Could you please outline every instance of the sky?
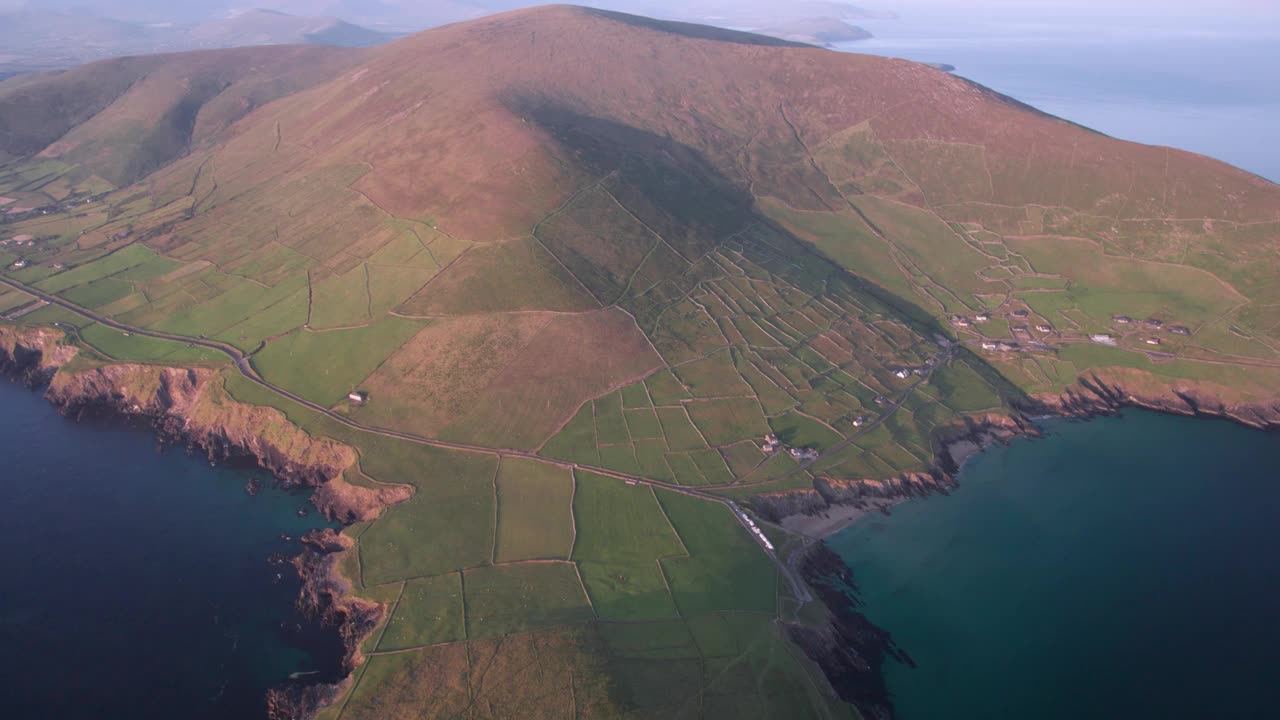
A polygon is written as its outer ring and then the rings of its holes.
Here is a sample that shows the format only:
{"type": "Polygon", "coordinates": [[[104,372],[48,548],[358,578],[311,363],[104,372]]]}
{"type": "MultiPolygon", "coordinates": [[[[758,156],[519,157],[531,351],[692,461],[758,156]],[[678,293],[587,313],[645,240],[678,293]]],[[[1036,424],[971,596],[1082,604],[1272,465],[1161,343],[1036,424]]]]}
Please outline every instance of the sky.
{"type": "MultiPolygon", "coordinates": [[[[775,14],[780,18],[800,12],[806,15],[835,14],[839,5],[855,5],[879,12],[917,13],[924,12],[974,16],[1000,16],[1012,19],[1103,20],[1145,20],[1160,24],[1202,21],[1217,23],[1227,19],[1280,21],[1280,0],[855,0],[851,3],[827,0],[587,0],[583,3],[658,15],[683,16],[702,14],[775,14]]],[[[225,15],[233,10],[263,7],[307,15],[337,15],[346,19],[411,25],[470,16],[539,3],[517,0],[181,0],[0,0],[0,10],[20,8],[86,12],[112,17],[157,21],[193,20],[225,15]]]]}

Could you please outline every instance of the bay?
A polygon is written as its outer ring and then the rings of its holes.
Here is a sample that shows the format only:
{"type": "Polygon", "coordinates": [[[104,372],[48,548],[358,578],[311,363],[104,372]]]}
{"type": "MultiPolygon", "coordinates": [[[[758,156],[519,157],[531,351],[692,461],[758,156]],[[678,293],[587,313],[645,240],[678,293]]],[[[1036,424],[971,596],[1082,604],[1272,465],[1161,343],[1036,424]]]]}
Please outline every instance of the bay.
{"type": "Polygon", "coordinates": [[[205,459],[172,448],[160,453],[153,433],[115,423],[77,423],[62,417],[37,393],[0,380],[0,481],[6,546],[0,560],[0,695],[7,720],[118,718],[264,718],[266,689],[287,682],[291,673],[333,669],[323,634],[302,622],[294,608],[300,585],[290,565],[268,563],[268,556],[292,557],[302,551],[297,536],[325,522],[313,512],[299,518],[306,496],[266,486],[251,498],[244,488],[253,473],[211,466],[205,459]]]}
{"type": "Polygon", "coordinates": [[[828,541],[851,567],[869,620],[890,632],[918,667],[892,662],[884,670],[900,719],[1209,717],[1229,719],[1273,717],[1280,700],[1280,613],[1275,612],[1280,572],[1280,437],[1222,421],[1176,417],[1130,410],[1123,415],[1084,422],[1048,421],[1044,440],[1021,439],[975,456],[964,468],[954,494],[905,502],[886,517],[865,518],[828,541]]]}

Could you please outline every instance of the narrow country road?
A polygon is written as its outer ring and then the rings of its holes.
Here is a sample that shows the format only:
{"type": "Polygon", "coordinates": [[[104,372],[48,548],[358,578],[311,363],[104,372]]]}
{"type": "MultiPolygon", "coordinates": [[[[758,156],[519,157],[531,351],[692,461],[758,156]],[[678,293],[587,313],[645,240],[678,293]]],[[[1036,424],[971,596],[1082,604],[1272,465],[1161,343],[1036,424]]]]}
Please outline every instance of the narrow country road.
{"type": "Polygon", "coordinates": [[[218,341],[184,336],[139,328],[121,323],[57,297],[0,275],[0,283],[114,329],[139,336],[189,344],[216,350],[231,358],[239,372],[247,379],[265,389],[354,430],[439,448],[500,457],[507,456],[523,458],[576,470],[580,469],[633,484],[652,486],[722,504],[727,507],[784,576],[802,605],[812,599],[808,588],[787,563],[753,531],[737,504],[725,498],[682,486],[598,467],[549,459],[532,452],[512,449],[501,449],[450,442],[362,424],[273,384],[261,377],[252,365],[251,358],[238,348],[218,341]]]}

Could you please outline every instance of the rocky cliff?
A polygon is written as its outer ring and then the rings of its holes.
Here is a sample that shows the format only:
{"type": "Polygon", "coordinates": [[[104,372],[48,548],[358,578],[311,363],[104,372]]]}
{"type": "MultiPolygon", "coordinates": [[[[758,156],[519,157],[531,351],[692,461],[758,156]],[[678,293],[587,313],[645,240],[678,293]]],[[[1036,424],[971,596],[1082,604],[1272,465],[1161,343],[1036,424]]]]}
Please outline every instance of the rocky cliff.
{"type": "Polygon", "coordinates": [[[1233,400],[1228,388],[1213,388],[1205,383],[1179,381],[1165,387],[1151,388],[1148,383],[1141,383],[1119,371],[1092,373],[1079,379],[1076,386],[1059,395],[1042,395],[1030,397],[1021,402],[1018,409],[1029,414],[1059,415],[1083,418],[1114,413],[1125,407],[1140,407],[1156,411],[1187,416],[1224,418],[1258,429],[1280,429],[1280,401],[1233,400]]]}
{"type": "Polygon", "coordinates": [[[36,385],[48,382],[59,368],[76,355],[78,348],[63,343],[64,336],[60,331],[44,328],[20,329],[8,326],[0,326],[0,372],[20,379],[29,384],[36,385]]]}
{"type": "MultiPolygon", "coordinates": [[[[269,471],[282,485],[314,488],[313,502],[331,518],[347,523],[376,518],[386,506],[409,499],[411,486],[352,484],[342,477],[357,461],[355,449],[332,440],[313,436],[293,424],[279,410],[236,402],[223,389],[218,371],[207,368],[177,368],[135,364],[72,363],[78,352],[57,329],[0,327],[0,371],[34,385],[47,383],[46,398],[63,413],[72,417],[120,418],[148,424],[164,441],[199,449],[215,461],[255,465],[269,471]]],[[[343,646],[345,669],[349,672],[360,662],[359,643],[380,621],[385,610],[380,604],[352,596],[350,582],[338,571],[338,560],[351,546],[351,540],[329,529],[304,537],[305,551],[293,562],[304,584],[298,603],[301,611],[335,630],[343,646]]],[[[339,691],[336,685],[292,685],[269,693],[268,708],[271,718],[307,718],[339,691]]]]}

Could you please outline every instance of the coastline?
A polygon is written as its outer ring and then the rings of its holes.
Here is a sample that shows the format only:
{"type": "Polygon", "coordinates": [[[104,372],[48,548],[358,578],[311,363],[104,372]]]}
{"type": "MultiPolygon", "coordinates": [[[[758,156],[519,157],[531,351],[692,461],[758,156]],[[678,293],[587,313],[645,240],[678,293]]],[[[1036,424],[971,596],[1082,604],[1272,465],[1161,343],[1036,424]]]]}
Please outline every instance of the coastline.
{"type": "MultiPolygon", "coordinates": [[[[79,348],[62,342],[66,335],[54,329],[0,326],[0,373],[32,387],[44,387],[44,398],[61,414],[76,419],[123,420],[148,425],[162,444],[179,445],[204,453],[210,461],[264,469],[283,487],[312,489],[311,503],[329,518],[345,526],[377,517],[385,507],[407,499],[413,492],[408,486],[389,486],[377,491],[347,483],[342,476],[357,461],[354,449],[331,440],[313,437],[288,421],[280,411],[232,401],[215,381],[218,372],[202,368],[179,368],[134,364],[108,364],[71,373],[58,372],[79,355],[79,348]],[[267,439],[265,428],[274,428],[267,439]]],[[[354,596],[352,583],[340,570],[342,556],[354,542],[337,530],[308,532],[302,539],[305,550],[291,561],[303,585],[295,606],[304,617],[335,633],[343,649],[342,668],[345,677],[337,683],[305,684],[294,682],[269,690],[263,701],[267,716],[273,720],[301,720],[310,717],[340,694],[361,661],[360,644],[382,621],[386,608],[381,604],[354,596]]]]}
{"type": "MultiPolygon", "coordinates": [[[[1136,407],[1177,415],[1226,418],[1254,428],[1280,429],[1280,405],[1228,404],[1197,388],[1175,385],[1162,395],[1138,394],[1093,374],[1060,395],[1023,398],[1008,410],[969,417],[940,431],[934,439],[935,457],[928,469],[886,479],[840,480],[818,477],[813,488],[761,495],[746,502],[762,518],[813,540],[789,559],[822,602],[828,616],[824,625],[787,624],[788,637],[820,667],[835,693],[870,717],[891,718],[894,714],[880,667],[887,657],[911,662],[889,635],[862,615],[852,570],[822,541],[872,512],[886,513],[909,498],[947,493],[956,486],[963,463],[989,446],[1040,433],[1031,417],[1089,418],[1136,407]]],[[[215,370],[132,364],[87,365],[82,369],[62,371],[79,353],[57,329],[0,327],[0,371],[32,385],[48,385],[44,397],[66,416],[128,419],[145,422],[166,442],[200,449],[212,460],[254,465],[271,473],[281,485],[313,488],[312,502],[329,517],[347,525],[377,517],[385,507],[412,496],[408,485],[375,490],[346,483],[342,474],[355,463],[355,449],[330,440],[312,437],[274,409],[240,403],[224,395],[215,370]]],[[[334,631],[344,650],[344,679],[334,684],[291,684],[271,690],[265,699],[268,716],[276,720],[310,718],[341,695],[363,659],[359,646],[384,620],[385,605],[354,596],[352,581],[341,573],[343,554],[355,544],[343,533],[327,529],[304,537],[305,551],[292,561],[304,585],[297,602],[299,610],[334,631]]]]}
{"type": "Polygon", "coordinates": [[[1164,394],[1155,395],[1132,392],[1116,381],[1108,382],[1093,373],[1059,395],[1030,396],[1012,407],[1008,415],[986,415],[943,430],[936,439],[934,463],[924,472],[904,474],[888,480],[834,480],[816,477],[814,489],[776,493],[750,505],[770,521],[814,541],[799,547],[789,559],[829,612],[828,627],[819,630],[796,624],[787,627],[792,640],[818,665],[838,695],[868,718],[894,718],[894,711],[882,670],[886,658],[914,665],[912,660],[887,631],[874,625],[861,611],[862,603],[851,567],[824,541],[874,512],[888,513],[898,504],[916,497],[947,493],[957,485],[964,462],[993,445],[1005,444],[1018,437],[1040,437],[1034,419],[1087,419],[1118,414],[1126,408],[1138,408],[1176,416],[1226,419],[1257,430],[1280,430],[1280,404],[1230,404],[1185,384],[1175,384],[1164,394]]]}

